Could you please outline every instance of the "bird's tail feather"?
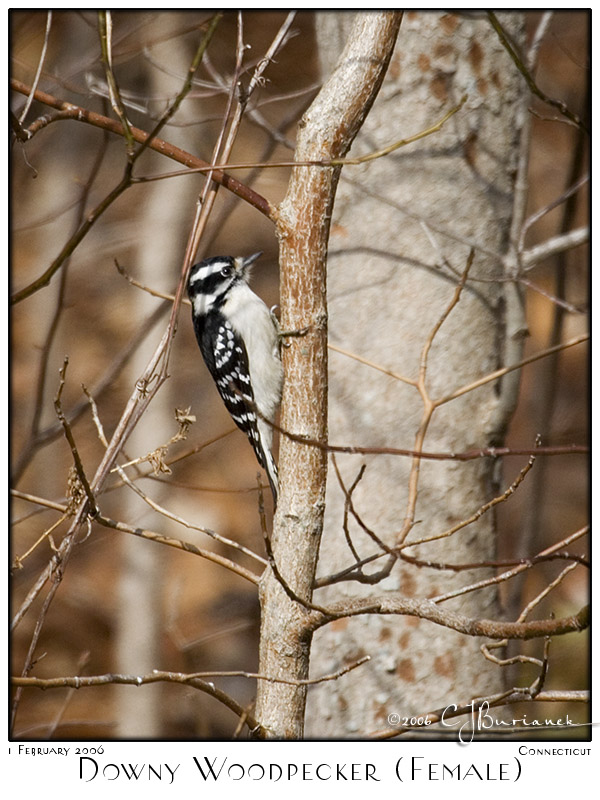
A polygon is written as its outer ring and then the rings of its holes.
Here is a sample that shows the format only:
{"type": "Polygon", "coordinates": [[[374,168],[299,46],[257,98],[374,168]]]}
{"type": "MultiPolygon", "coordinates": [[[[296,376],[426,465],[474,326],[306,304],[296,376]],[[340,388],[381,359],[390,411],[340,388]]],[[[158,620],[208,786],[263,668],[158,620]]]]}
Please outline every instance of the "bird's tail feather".
{"type": "Polygon", "coordinates": [[[265,468],[273,496],[274,505],[277,506],[278,490],[278,471],[274,459],[270,450],[267,450],[264,455],[265,468]]]}

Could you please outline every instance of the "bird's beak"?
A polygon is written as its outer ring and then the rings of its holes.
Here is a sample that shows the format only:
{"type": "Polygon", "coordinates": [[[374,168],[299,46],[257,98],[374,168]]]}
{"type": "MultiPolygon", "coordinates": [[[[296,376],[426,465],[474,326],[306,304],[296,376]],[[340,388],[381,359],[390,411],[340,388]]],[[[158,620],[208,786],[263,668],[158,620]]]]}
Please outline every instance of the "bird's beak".
{"type": "Polygon", "coordinates": [[[259,251],[247,257],[241,258],[242,266],[242,270],[247,271],[251,266],[263,253],[263,251],[259,251]]]}
{"type": "Polygon", "coordinates": [[[235,258],[235,264],[238,275],[248,282],[250,275],[250,269],[253,263],[262,255],[262,251],[258,252],[246,257],[239,257],[235,258]]]}

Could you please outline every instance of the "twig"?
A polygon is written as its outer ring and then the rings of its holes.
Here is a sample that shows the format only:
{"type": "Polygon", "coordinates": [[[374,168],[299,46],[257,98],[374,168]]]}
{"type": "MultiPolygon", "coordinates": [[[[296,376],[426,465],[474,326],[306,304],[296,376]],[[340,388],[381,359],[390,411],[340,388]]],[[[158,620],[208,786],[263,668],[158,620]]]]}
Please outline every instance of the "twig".
{"type": "MultiPolygon", "coordinates": [[[[129,162],[124,175],[120,182],[88,216],[84,222],[63,248],[60,254],[40,277],[27,286],[15,293],[11,298],[11,303],[18,303],[48,284],[67,256],[72,253],[94,223],[104,212],[132,183],[131,166],[142,150],[138,149],[129,162]]],[[[124,135],[124,130],[122,124],[103,116],[59,100],[38,90],[35,94],[35,99],[45,104],[57,107],[71,118],[124,135]]],[[[270,205],[256,193],[234,179],[218,170],[214,170],[210,165],[205,165],[214,180],[245,199],[269,217],[272,211],[270,205]]],[[[151,139],[147,146],[187,165],[200,161],[193,156],[158,139],[151,139]]],[[[147,133],[132,127],[131,132],[134,140],[143,144],[150,138],[147,133]]],[[[31,88],[13,79],[10,84],[13,89],[26,94],[31,88]]]]}
{"type": "Polygon", "coordinates": [[[11,489],[11,495],[14,497],[47,507],[48,508],[65,513],[67,509],[66,505],[57,503],[49,500],[13,489],[11,489]]]}
{"type": "MultiPolygon", "coordinates": [[[[251,571],[220,555],[211,551],[203,549],[191,543],[170,537],[139,527],[134,527],[98,514],[94,520],[107,528],[130,534],[199,556],[215,563],[244,578],[257,586],[260,577],[251,571]]],[[[259,560],[261,558],[254,556],[259,560]]]]}
{"type": "MultiPolygon", "coordinates": [[[[178,442],[187,438],[189,427],[196,421],[196,417],[190,413],[191,407],[185,409],[175,409],[175,418],[179,427],[176,433],[164,444],[160,445],[152,451],[143,456],[140,456],[121,465],[121,470],[131,466],[138,466],[143,463],[147,463],[151,464],[153,474],[165,473],[170,474],[171,470],[166,460],[166,456],[170,446],[178,442]]],[[[110,471],[115,472],[119,470],[119,467],[115,467],[110,471]]],[[[97,410],[94,403],[94,412],[97,418],[97,410]]]]}
{"type": "Polygon", "coordinates": [[[52,11],[48,10],[47,14],[43,45],[31,89],[24,107],[19,117],[19,123],[22,125],[32,104],[34,97],[41,75],[47,51],[52,23],[52,11]]]}
{"type": "MultiPolygon", "coordinates": [[[[62,703],[49,727],[46,737],[48,739],[53,738],[70,703],[74,695],[75,689],[73,688],[68,692],[66,693],[62,703]]],[[[77,672],[78,674],[84,669],[90,658],[90,651],[84,651],[78,660],[77,667],[77,672]]]]}
{"type": "MultiPolygon", "coordinates": [[[[30,643],[24,662],[21,675],[26,676],[34,665],[34,657],[45,620],[57,590],[62,580],[63,571],[70,556],[75,543],[75,529],[73,532],[66,535],[58,551],[54,553],[48,565],[35,584],[30,590],[24,602],[13,620],[13,630],[20,621],[42,589],[48,579],[52,579],[52,583],[44,600],[34,628],[30,643]]],[[[13,730],[22,693],[22,687],[17,687],[13,700],[11,710],[11,728],[13,730]]],[[[87,504],[82,503],[79,512],[83,517],[87,504]]]]}
{"type": "Polygon", "coordinates": [[[499,369],[473,382],[462,387],[435,401],[437,407],[464,394],[499,378],[515,370],[520,369],[528,364],[581,343],[589,339],[589,334],[583,334],[567,341],[533,354],[523,359],[517,363],[499,369]]]}
{"type": "MultiPolygon", "coordinates": [[[[135,141],[142,144],[149,142],[146,146],[190,168],[203,172],[211,172],[214,180],[250,204],[270,219],[274,209],[266,199],[214,165],[209,164],[199,158],[164,140],[156,137],[151,139],[148,133],[136,127],[132,127],[131,132],[135,141]]],[[[37,101],[45,105],[58,109],[60,116],[42,118],[40,128],[54,121],[70,119],[79,122],[86,123],[118,135],[124,136],[123,128],[120,122],[66,101],[61,100],[45,92],[36,89],[34,96],[37,101]]],[[[32,88],[12,77],[11,88],[19,93],[28,94],[32,88]]],[[[27,129],[32,136],[38,128],[35,122],[27,129]]],[[[183,174],[190,174],[187,169],[183,174]]],[[[132,178],[133,183],[138,179],[132,178]]]]}
{"type": "Polygon", "coordinates": [[[218,26],[223,16],[223,12],[217,12],[213,17],[198,47],[190,65],[181,89],[175,99],[169,105],[147,137],[145,141],[141,145],[137,154],[138,158],[144,150],[150,146],[152,141],[156,139],[157,135],[176,113],[184,99],[189,93],[192,87],[194,77],[201,62],[203,57],[206,53],[209,45],[218,26]]]}
{"type": "Polygon", "coordinates": [[[589,241],[589,229],[586,225],[565,233],[559,234],[550,238],[543,242],[532,247],[521,254],[521,263],[524,269],[528,270],[532,268],[542,261],[553,256],[586,243],[589,241]]]}
{"type": "Polygon", "coordinates": [[[574,615],[559,619],[546,619],[527,622],[514,622],[491,619],[475,619],[439,606],[437,597],[431,600],[409,598],[399,595],[384,595],[376,597],[357,598],[334,603],[326,609],[314,609],[310,615],[309,627],[313,631],[335,620],[373,614],[412,616],[432,622],[470,636],[483,637],[494,639],[520,639],[524,640],[564,634],[583,630],[589,626],[590,606],[583,607],[574,615]]]}
{"type": "Polygon", "coordinates": [[[14,678],[15,683],[19,691],[26,687],[47,688],[58,688],[67,686],[76,689],[92,686],[97,686],[121,684],[139,686],[160,682],[179,683],[192,687],[208,694],[222,703],[239,716],[245,715],[247,727],[261,731],[261,726],[255,718],[247,713],[245,709],[227,694],[210,683],[193,676],[180,673],[159,671],[157,670],[148,675],[141,676],[114,674],[110,674],[94,676],[77,676],[69,678],[50,679],[49,685],[43,686],[43,679],[14,678]]]}
{"type": "MultiPolygon", "coordinates": [[[[120,275],[122,275],[129,284],[144,291],[152,296],[171,302],[174,302],[176,296],[173,294],[152,289],[138,281],[126,272],[125,268],[119,264],[118,260],[115,257],[114,263],[120,275]]],[[[182,298],[180,303],[187,305],[191,305],[191,304],[188,298],[182,298]]]]}
{"type": "MultiPolygon", "coordinates": [[[[205,550],[189,542],[170,537],[142,528],[130,526],[125,523],[116,521],[98,513],[94,521],[106,527],[133,535],[206,558],[238,574],[253,583],[258,583],[259,577],[228,559],[213,552],[205,550]]],[[[11,495],[64,513],[58,522],[62,522],[66,518],[67,506],[51,502],[43,498],[12,490],[11,495]]],[[[19,557],[20,562],[33,550],[33,546],[27,553],[19,557]]]]}
{"type": "Polygon", "coordinates": [[[65,375],[68,364],[68,358],[65,357],[63,365],[60,372],[60,381],[58,391],[54,401],[54,405],[57,416],[63,427],[65,435],[70,447],[76,471],[88,501],[88,514],[93,517],[98,513],[96,501],[83,467],[75,441],[69,424],[63,412],[61,402],[61,397],[65,382],[65,375]]]}
{"type": "MultiPolygon", "coordinates": [[[[266,566],[266,561],[260,556],[244,546],[219,534],[208,528],[192,524],[181,517],[169,511],[154,501],[129,478],[122,467],[118,465],[114,468],[119,474],[124,484],[130,488],[155,511],[189,529],[204,533],[224,545],[235,548],[262,564],[266,566]]],[[[107,526],[130,533],[148,538],[187,550],[194,548],[192,552],[203,555],[211,551],[202,551],[194,546],[168,537],[162,537],[158,534],[151,534],[147,531],[138,533],[138,529],[131,528],[123,523],[118,523],[105,517],[99,517],[98,521],[107,526]]],[[[105,447],[108,446],[94,400],[91,394],[84,388],[92,409],[94,421],[101,441],[105,447]]],[[[227,559],[223,559],[223,562],[232,563],[227,559]]]]}
{"type": "Polygon", "coordinates": [[[26,552],[21,555],[16,555],[11,569],[21,569],[26,558],[31,555],[44,540],[50,538],[50,543],[53,550],[57,549],[53,545],[51,535],[69,516],[68,507],[65,507],[65,513],[62,514],[60,518],[42,533],[34,543],[34,544],[29,547],[26,552]]]}
{"type": "Polygon", "coordinates": [[[486,643],[481,646],[481,652],[487,660],[501,667],[510,666],[517,664],[531,664],[538,667],[542,667],[542,661],[532,656],[528,656],[520,653],[514,656],[506,658],[499,658],[493,655],[492,650],[497,649],[504,649],[507,644],[507,640],[503,640],[499,642],[486,643]]]}
{"type": "MultiPolygon", "coordinates": [[[[389,455],[405,457],[415,457],[437,461],[452,460],[463,462],[483,458],[501,458],[511,456],[548,456],[587,455],[590,448],[586,445],[575,444],[567,445],[545,445],[534,448],[499,447],[491,446],[456,452],[439,452],[423,451],[416,449],[352,445],[339,445],[327,443],[314,439],[302,434],[296,434],[281,427],[273,422],[269,422],[274,429],[283,436],[308,447],[315,448],[332,453],[371,455],[389,455]]],[[[581,341],[589,338],[586,334],[581,341]]],[[[516,365],[507,369],[517,369],[516,365]]]]}
{"type": "Polygon", "coordinates": [[[387,578],[390,574],[394,565],[397,561],[398,557],[394,554],[388,557],[388,560],[383,568],[374,573],[365,574],[361,568],[387,555],[382,552],[378,552],[362,559],[356,563],[336,573],[317,578],[314,582],[315,589],[349,580],[362,584],[374,585],[387,578]]]}
{"type": "Polygon", "coordinates": [[[589,175],[586,174],[578,180],[551,202],[534,213],[526,220],[525,220],[519,233],[518,246],[519,253],[523,253],[525,249],[524,241],[529,228],[541,219],[545,215],[575,195],[589,180],[589,175]]]}
{"type": "Polygon", "coordinates": [[[538,286],[528,279],[521,277],[517,279],[521,285],[542,296],[549,300],[553,304],[560,309],[563,309],[569,313],[576,314],[582,314],[586,312],[586,308],[582,306],[576,306],[559,297],[556,296],[538,286]]]}
{"type": "Polygon", "coordinates": [[[128,159],[133,160],[135,148],[135,141],[131,132],[131,127],[121,98],[120,93],[112,67],[112,15],[110,11],[98,11],[98,23],[101,47],[101,59],[104,67],[109,93],[110,102],[122,125],[125,139],[128,159]]]}
{"type": "Polygon", "coordinates": [[[487,11],[488,17],[502,44],[519,71],[523,76],[531,92],[544,102],[556,108],[568,119],[576,125],[587,131],[586,127],[579,116],[570,111],[565,102],[551,98],[539,89],[534,79],[518,53],[514,47],[510,42],[505,32],[493,11],[487,11]]]}
{"type": "Polygon", "coordinates": [[[415,454],[412,460],[408,481],[408,499],[404,522],[396,538],[396,547],[403,543],[413,527],[417,503],[421,461],[420,454],[423,448],[426,434],[436,405],[430,397],[426,382],[429,353],[435,338],[442,326],[458,303],[466,283],[469,272],[474,260],[475,251],[471,248],[464,271],[451,299],[447,306],[431,330],[422,348],[419,365],[419,372],[416,387],[420,394],[423,405],[421,421],[415,439],[414,448],[415,454]]]}
{"type": "MultiPolygon", "coordinates": [[[[350,494],[346,488],[338,468],[337,461],[334,454],[332,454],[332,463],[341,489],[345,496],[344,510],[343,515],[343,529],[347,545],[356,562],[360,562],[360,557],[354,546],[348,527],[348,516],[351,499],[350,494]]],[[[361,479],[367,466],[363,464],[360,469],[358,475],[353,484],[350,491],[350,493],[361,479]]]]}
{"type": "Polygon", "coordinates": [[[530,70],[533,71],[537,64],[537,60],[540,47],[553,18],[553,11],[545,11],[542,15],[527,54],[527,63],[530,70]]]}
{"type": "Polygon", "coordinates": [[[447,121],[451,117],[459,111],[467,100],[466,94],[458,104],[445,114],[443,118],[436,123],[412,136],[398,140],[382,149],[360,156],[349,158],[337,158],[291,161],[272,161],[231,163],[227,161],[216,162],[212,166],[208,165],[192,168],[184,172],[175,172],[147,177],[138,180],[143,181],[162,179],[197,172],[204,173],[211,169],[219,170],[260,169],[311,167],[358,166],[386,156],[398,149],[435,133],[439,131],[447,121]]]}
{"type": "Polygon", "coordinates": [[[416,386],[418,382],[414,379],[408,378],[383,366],[377,364],[363,357],[342,348],[329,342],[328,343],[328,349],[348,357],[356,361],[381,372],[395,379],[412,386],[416,386]]]}
{"type": "Polygon", "coordinates": [[[522,469],[517,477],[509,487],[503,493],[484,504],[475,512],[471,516],[449,528],[441,533],[428,536],[409,542],[405,542],[400,546],[394,549],[400,552],[408,547],[411,547],[446,538],[450,536],[475,522],[482,516],[500,503],[508,499],[517,489],[533,466],[536,457],[531,456],[528,462],[522,469]]]}
{"type": "Polygon", "coordinates": [[[560,585],[570,572],[571,572],[579,565],[576,563],[569,565],[562,570],[557,577],[553,580],[538,593],[538,595],[529,602],[522,611],[517,621],[523,621],[528,617],[532,610],[540,604],[544,598],[546,598],[556,587],[560,585]]]}
{"type": "Polygon", "coordinates": [[[495,569],[502,567],[522,565],[529,567],[550,561],[561,560],[573,561],[580,565],[590,568],[590,562],[586,557],[578,554],[566,552],[560,552],[544,556],[540,555],[513,559],[500,559],[471,562],[457,564],[453,563],[437,562],[415,558],[403,552],[399,555],[403,560],[418,567],[423,567],[445,571],[451,571],[458,572],[476,569],[488,568],[495,569]]]}
{"type": "Polygon", "coordinates": [[[340,487],[345,496],[344,517],[344,528],[349,546],[357,562],[361,560],[360,559],[350,540],[347,523],[348,517],[348,512],[350,512],[360,527],[382,550],[390,555],[393,555],[392,548],[388,547],[364,522],[356,510],[351,497],[362,478],[367,466],[363,464],[359,472],[350,489],[347,490],[338,467],[335,454],[332,454],[332,461],[340,487]]]}
{"type": "Polygon", "coordinates": [[[514,493],[533,465],[533,456],[506,491],[482,506],[471,516],[441,533],[423,537],[413,542],[405,542],[394,549],[392,561],[381,571],[367,576],[362,572],[362,566],[382,557],[382,553],[376,553],[337,573],[319,578],[315,583],[315,588],[340,582],[350,580],[362,583],[374,584],[388,576],[398,555],[404,560],[419,567],[427,567],[435,569],[459,571],[483,567],[513,566],[523,564],[530,566],[541,561],[557,558],[574,560],[587,567],[587,562],[584,558],[568,553],[539,554],[533,557],[514,560],[480,562],[464,564],[449,564],[420,559],[407,555],[404,551],[411,547],[448,537],[465,527],[473,523],[485,513],[501,502],[505,501],[514,493]]]}
{"type": "Polygon", "coordinates": [[[549,636],[544,642],[544,649],[540,673],[534,682],[529,688],[529,692],[533,698],[535,697],[542,691],[546,681],[549,665],[549,652],[552,640],[549,636]]]}
{"type": "MultiPolygon", "coordinates": [[[[53,315],[44,338],[44,343],[39,354],[34,408],[32,414],[28,437],[21,450],[21,455],[13,471],[13,482],[17,482],[26,466],[30,462],[42,440],[43,435],[40,431],[40,422],[42,414],[50,355],[57,334],[64,309],[69,262],[68,257],[61,272],[60,284],[53,315]]],[[[93,160],[90,172],[85,182],[80,196],[77,200],[77,207],[75,229],[83,222],[86,204],[105,155],[107,146],[107,137],[103,136],[97,154],[93,160]]],[[[61,430],[58,424],[54,429],[57,436],[61,430]]]]}
{"type": "MultiPolygon", "coordinates": [[[[460,588],[432,598],[432,602],[436,603],[440,603],[452,598],[458,596],[509,580],[524,571],[530,569],[530,563],[526,561],[513,569],[499,575],[478,582],[471,585],[460,588]]],[[[544,556],[555,553],[569,544],[585,535],[589,530],[589,526],[585,526],[573,534],[559,542],[545,549],[537,555],[544,556]]]]}
{"type": "MultiPolygon", "coordinates": [[[[549,636],[544,643],[544,656],[541,661],[524,655],[518,655],[510,659],[500,660],[494,658],[490,651],[494,649],[503,648],[508,644],[507,640],[482,645],[482,651],[486,658],[504,666],[517,662],[523,662],[536,663],[540,668],[540,674],[530,689],[532,695],[539,693],[543,688],[548,668],[548,654],[551,640],[549,636]]],[[[517,622],[523,622],[535,607],[555,589],[578,564],[570,564],[532,600],[526,605],[519,615],[517,622]]]]}
{"type": "Polygon", "coordinates": [[[135,676],[112,673],[93,676],[72,676],[46,679],[33,677],[15,677],[11,679],[11,683],[17,686],[38,688],[44,690],[48,689],[69,687],[77,689],[110,684],[128,684],[140,686],[158,682],[168,682],[190,684],[197,688],[202,688],[195,683],[209,678],[240,677],[272,683],[280,683],[298,686],[310,686],[337,679],[359,667],[370,660],[370,656],[364,656],[356,661],[331,673],[312,679],[289,679],[265,675],[240,670],[184,673],[157,670],[145,675],[135,676]]]}

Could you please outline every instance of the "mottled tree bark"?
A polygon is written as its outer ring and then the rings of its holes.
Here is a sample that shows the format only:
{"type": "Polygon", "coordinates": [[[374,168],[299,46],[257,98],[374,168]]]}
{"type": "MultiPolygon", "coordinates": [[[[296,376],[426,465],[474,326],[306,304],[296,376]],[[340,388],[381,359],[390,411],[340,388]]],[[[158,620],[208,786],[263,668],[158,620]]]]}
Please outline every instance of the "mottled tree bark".
{"type": "MultiPolygon", "coordinates": [[[[424,344],[448,308],[473,245],[475,256],[464,291],[434,338],[428,355],[426,383],[428,398],[434,400],[518,358],[524,329],[522,308],[514,285],[500,282],[513,212],[513,191],[524,115],[523,84],[487,20],[446,13],[414,12],[405,15],[401,35],[383,87],[352,153],[369,153],[432,126],[467,93],[467,103],[435,135],[364,166],[345,169],[339,188],[330,241],[328,284],[331,344],[414,381],[419,375],[424,344]]],[[[307,711],[307,736],[344,737],[384,727],[389,714],[410,715],[502,689],[501,669],[482,658],[479,640],[415,618],[370,616],[331,623],[314,635],[312,662],[313,675],[332,672],[366,654],[372,661],[335,682],[311,690],[307,711]]],[[[339,456],[337,462],[346,489],[352,485],[364,463],[367,469],[352,496],[354,506],[365,525],[389,546],[442,532],[477,511],[516,476],[508,472],[504,482],[493,459],[467,463],[420,461],[417,503],[409,513],[411,459],[388,456],[339,456]]],[[[414,448],[427,406],[417,387],[335,352],[330,355],[330,439],[331,443],[414,448]]],[[[436,409],[427,428],[423,450],[453,452],[500,443],[516,398],[518,372],[508,382],[488,384],[436,409]]],[[[342,582],[315,593],[315,603],[324,604],[384,593],[427,599],[490,574],[490,570],[455,573],[400,563],[376,586],[342,582]]],[[[446,563],[469,563],[494,558],[496,551],[494,513],[487,513],[457,535],[407,551],[420,559],[446,563]]],[[[343,533],[345,496],[330,469],[319,576],[334,573],[354,562],[343,533]]],[[[491,589],[458,598],[439,606],[474,617],[499,618],[498,592],[491,589]]],[[[335,57],[339,18],[328,13],[319,19],[320,51],[325,60],[335,57]]],[[[360,558],[378,549],[350,514],[349,530],[360,558]]],[[[522,23],[520,15],[500,15],[518,41],[522,23]]],[[[385,563],[382,558],[364,570],[373,573],[385,563]]]]}
{"type": "MultiPolygon", "coordinates": [[[[326,259],[331,215],[340,167],[297,167],[293,172],[287,194],[279,210],[278,229],[280,244],[282,325],[287,330],[309,329],[305,336],[290,339],[290,346],[284,349],[285,380],[281,424],[284,429],[324,443],[327,436],[327,330],[326,259]]],[[[393,49],[401,17],[397,12],[358,14],[336,68],[299,124],[296,161],[338,158],[345,155],[368,112],[383,80],[393,49]]],[[[274,558],[284,579],[301,600],[310,601],[322,529],[325,498],[326,454],[319,448],[304,445],[283,436],[281,440],[279,468],[281,486],[272,539],[274,558]]],[[[269,568],[261,584],[262,621],[259,671],[270,676],[302,681],[308,678],[311,637],[305,626],[306,609],[287,595],[269,568]]],[[[269,736],[280,738],[301,738],[303,733],[306,686],[259,682],[256,714],[269,736]]]]}

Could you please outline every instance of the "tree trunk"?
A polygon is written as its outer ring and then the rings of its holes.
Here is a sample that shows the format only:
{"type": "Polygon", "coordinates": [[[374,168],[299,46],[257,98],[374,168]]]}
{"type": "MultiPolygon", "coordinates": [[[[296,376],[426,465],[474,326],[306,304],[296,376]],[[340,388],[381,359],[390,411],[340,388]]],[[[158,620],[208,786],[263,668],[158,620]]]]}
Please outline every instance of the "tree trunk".
{"type": "MultiPolygon", "coordinates": [[[[364,166],[345,167],[332,224],[328,270],[330,343],[413,381],[418,379],[424,344],[449,306],[473,245],[476,255],[459,302],[442,324],[429,351],[426,379],[427,397],[434,400],[518,358],[524,328],[521,303],[513,285],[488,280],[502,275],[501,257],[507,245],[513,209],[513,188],[520,131],[524,120],[523,84],[488,21],[447,13],[410,12],[405,16],[397,48],[381,91],[353,151],[364,155],[432,126],[467,93],[467,104],[433,135],[364,166]]],[[[367,654],[371,661],[346,676],[310,690],[307,712],[307,736],[342,738],[385,727],[388,714],[411,715],[502,689],[501,670],[482,656],[479,641],[418,619],[367,616],[332,623],[314,635],[312,675],[331,673],[367,654]]],[[[352,503],[365,526],[390,546],[443,532],[474,513],[498,493],[498,466],[492,459],[467,462],[411,460],[394,456],[341,456],[336,460],[347,491],[365,463],[367,469],[352,495],[352,503]],[[410,497],[418,489],[416,508],[411,510],[410,497]]],[[[413,386],[336,351],[330,355],[329,439],[331,443],[414,449],[420,427],[423,433],[427,402],[413,386]]],[[[422,445],[425,451],[459,452],[499,443],[516,399],[516,382],[489,383],[439,407],[432,416],[422,445]]],[[[452,564],[493,559],[496,551],[493,511],[456,535],[406,551],[419,559],[452,564]]],[[[490,574],[490,570],[455,573],[398,562],[375,590],[427,599],[490,574]]],[[[343,526],[346,498],[330,463],[324,533],[318,571],[324,577],[352,565],[354,559],[346,544],[343,526]]],[[[455,599],[441,606],[477,617],[498,617],[498,592],[490,589],[455,599]]],[[[326,62],[336,56],[341,15],[323,13],[317,21],[320,51],[326,62]]],[[[345,581],[316,592],[318,604],[368,595],[374,587],[345,581]]],[[[349,531],[360,559],[379,549],[350,514],[349,531]]],[[[516,39],[522,35],[520,15],[499,15],[516,39]]],[[[385,562],[380,559],[363,569],[374,573],[385,562]]]]}
{"type": "MultiPolygon", "coordinates": [[[[148,674],[161,663],[164,623],[162,587],[165,581],[166,560],[160,549],[132,536],[125,536],[120,543],[121,567],[118,590],[119,609],[115,641],[117,671],[126,674],[148,674]]],[[[146,202],[143,223],[137,232],[134,269],[145,285],[157,287],[165,282],[164,276],[181,257],[187,231],[189,208],[193,206],[196,196],[192,182],[160,181],[148,185],[145,194],[146,202]]],[[[163,734],[162,685],[145,686],[142,692],[131,692],[128,686],[115,686],[118,735],[122,738],[160,738],[163,734]]],[[[174,411],[177,404],[177,391],[170,380],[156,396],[141,422],[128,439],[127,450],[132,458],[143,456],[168,441],[176,429],[174,411]]],[[[178,90],[178,80],[159,71],[149,70],[146,89],[150,97],[168,96],[178,90]]],[[[129,379],[132,387],[143,372],[157,345],[158,330],[138,350],[129,368],[129,379]]],[[[120,509],[118,514],[150,526],[154,511],[129,489],[126,508],[120,509]]],[[[139,291],[131,294],[131,313],[141,327],[156,308],[156,298],[139,291]]],[[[191,56],[186,48],[180,48],[175,57],[167,42],[170,67],[179,74],[185,74],[191,56]]],[[[161,504],[168,493],[158,482],[152,490],[152,498],[161,504]]],[[[192,151],[194,139],[190,129],[185,129],[182,138],[192,151]]],[[[185,119],[190,116],[185,103],[179,117],[185,119]]],[[[156,170],[160,169],[161,159],[155,158],[156,170]]],[[[169,521],[165,519],[162,524],[168,531],[169,521]]],[[[173,526],[173,535],[178,535],[177,527],[173,526]]]]}
{"type": "MultiPolygon", "coordinates": [[[[282,409],[282,428],[324,443],[327,430],[327,315],[325,271],[330,219],[340,167],[314,168],[296,167],[279,216],[282,324],[286,330],[309,330],[284,349],[285,382],[282,409]]],[[[370,108],[383,79],[398,30],[400,15],[396,13],[359,14],[337,67],[299,124],[296,161],[341,158],[346,152],[370,108]]],[[[281,486],[273,533],[272,546],[276,564],[287,584],[304,601],[310,601],[321,535],[325,495],[326,453],[282,436],[279,461],[281,486]]],[[[305,626],[306,609],[287,595],[271,570],[267,570],[261,585],[262,618],[260,652],[260,671],[266,675],[299,681],[308,679],[311,636],[305,626]]],[[[269,735],[278,738],[302,738],[306,685],[259,682],[257,716],[269,735]]]]}

